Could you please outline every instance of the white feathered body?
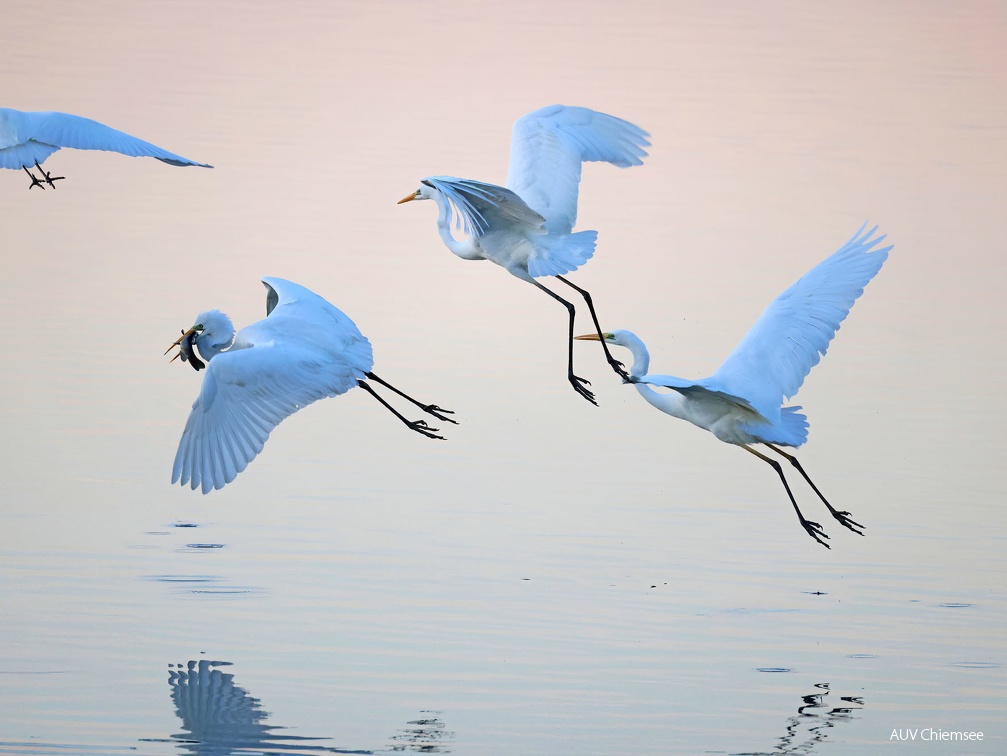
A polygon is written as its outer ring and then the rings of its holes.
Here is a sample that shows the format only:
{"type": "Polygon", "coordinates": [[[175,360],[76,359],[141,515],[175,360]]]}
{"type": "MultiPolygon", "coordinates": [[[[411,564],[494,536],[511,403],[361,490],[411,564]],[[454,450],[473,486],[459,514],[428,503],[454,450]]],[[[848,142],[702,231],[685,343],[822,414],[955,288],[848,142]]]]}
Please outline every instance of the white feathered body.
{"type": "Polygon", "coordinates": [[[587,108],[553,105],[531,112],[514,123],[507,187],[444,175],[424,178],[415,199],[434,199],[439,206],[438,229],[444,244],[462,259],[492,261],[524,280],[573,272],[593,256],[597,237],[596,231],[572,232],[576,219],[581,166],[584,161],[603,161],[623,168],[641,164],[649,142],[645,131],[628,122],[587,108]],[[452,229],[461,233],[461,238],[455,238],[452,229]]]}
{"type": "Polygon", "coordinates": [[[289,415],[319,399],[339,395],[355,387],[373,365],[372,346],[346,315],[310,290],[280,278],[261,279],[270,290],[271,308],[267,317],[238,331],[231,346],[221,351],[208,345],[227,342],[208,328],[195,343],[207,363],[199,396],[194,402],[174,459],[172,481],[202,489],[203,493],[231,482],[260,451],[273,428],[289,415]]]}

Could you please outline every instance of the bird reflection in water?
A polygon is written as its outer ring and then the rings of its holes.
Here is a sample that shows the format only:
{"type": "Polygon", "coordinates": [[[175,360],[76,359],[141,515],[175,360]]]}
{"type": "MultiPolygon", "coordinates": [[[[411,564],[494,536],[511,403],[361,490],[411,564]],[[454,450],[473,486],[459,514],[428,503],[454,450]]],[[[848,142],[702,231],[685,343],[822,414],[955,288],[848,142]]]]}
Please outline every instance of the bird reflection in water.
{"type": "Polygon", "coordinates": [[[864,704],[862,697],[848,696],[840,697],[835,707],[829,698],[830,692],[829,683],[814,684],[817,692],[804,695],[795,715],[788,718],[785,733],[772,751],[736,753],[732,756],[778,756],[782,754],[813,754],[817,745],[825,741],[829,734],[829,730],[841,722],[852,720],[854,712],[863,708],[864,704]]]}
{"type": "Polygon", "coordinates": [[[409,721],[406,727],[390,739],[394,742],[387,748],[388,752],[406,752],[444,754],[451,753],[448,743],[456,737],[453,732],[446,730],[444,722],[437,716],[441,712],[431,711],[421,711],[419,719],[409,721]]]}
{"type": "Polygon", "coordinates": [[[235,684],[233,674],[222,672],[219,667],[230,666],[229,662],[199,660],[177,665],[169,665],[168,681],[176,713],[182,721],[183,732],[172,736],[182,750],[201,756],[229,756],[233,754],[262,753],[311,753],[368,754],[368,750],[343,750],[317,744],[327,738],[277,734],[285,728],[266,724],[269,713],[261,708],[260,701],[235,684]]]}

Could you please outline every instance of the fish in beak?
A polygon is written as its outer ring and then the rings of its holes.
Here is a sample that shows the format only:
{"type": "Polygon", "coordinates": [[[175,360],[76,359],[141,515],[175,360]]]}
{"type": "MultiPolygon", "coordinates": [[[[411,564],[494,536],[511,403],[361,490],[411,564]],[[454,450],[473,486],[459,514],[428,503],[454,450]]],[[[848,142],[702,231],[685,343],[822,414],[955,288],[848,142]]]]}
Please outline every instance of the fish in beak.
{"type": "Polygon", "coordinates": [[[205,363],[200,360],[196,355],[193,341],[197,335],[197,330],[194,326],[187,331],[183,331],[181,336],[167,348],[164,354],[166,354],[177,345],[180,351],[169,361],[169,364],[181,356],[182,362],[189,362],[194,370],[198,371],[205,368],[205,363]]]}

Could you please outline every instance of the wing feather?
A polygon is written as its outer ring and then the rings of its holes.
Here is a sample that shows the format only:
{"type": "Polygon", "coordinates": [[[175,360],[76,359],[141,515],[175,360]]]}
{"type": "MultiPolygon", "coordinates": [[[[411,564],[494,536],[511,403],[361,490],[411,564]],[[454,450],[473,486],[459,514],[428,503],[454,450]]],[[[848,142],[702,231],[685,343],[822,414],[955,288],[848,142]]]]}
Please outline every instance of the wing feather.
{"type": "Polygon", "coordinates": [[[424,177],[423,182],[433,187],[447,200],[451,216],[448,223],[468,235],[477,237],[481,236],[494,226],[518,224],[524,225],[535,231],[541,230],[545,222],[543,217],[528,206],[522,198],[507,188],[470,179],[462,179],[446,176],[424,177]]]}
{"type": "Polygon", "coordinates": [[[583,107],[551,105],[529,113],[516,121],[513,128],[507,186],[516,193],[533,209],[545,218],[545,228],[551,233],[571,233],[576,221],[579,186],[582,162],[589,161],[607,162],[622,168],[639,165],[647,155],[645,148],[650,145],[647,132],[624,120],[583,107]]]}
{"type": "Polygon", "coordinates": [[[867,231],[865,223],[852,238],[833,254],[813,268],[772,302],[720,367],[707,381],[728,393],[745,397],[754,408],[767,418],[778,419],[783,400],[796,394],[808,373],[820,360],[850,309],[867,284],[878,272],[887,258],[892,245],[877,249],[886,236],[874,236],[877,226],[867,231]]]}
{"type": "Polygon", "coordinates": [[[101,150],[112,151],[134,157],[152,157],[174,166],[189,166],[212,167],[178,155],[139,138],[84,117],[58,112],[24,112],[5,109],[4,115],[9,129],[15,137],[4,142],[12,142],[0,154],[4,167],[19,168],[23,165],[31,166],[37,158],[41,162],[54,151],[62,147],[86,150],[101,150]]]}

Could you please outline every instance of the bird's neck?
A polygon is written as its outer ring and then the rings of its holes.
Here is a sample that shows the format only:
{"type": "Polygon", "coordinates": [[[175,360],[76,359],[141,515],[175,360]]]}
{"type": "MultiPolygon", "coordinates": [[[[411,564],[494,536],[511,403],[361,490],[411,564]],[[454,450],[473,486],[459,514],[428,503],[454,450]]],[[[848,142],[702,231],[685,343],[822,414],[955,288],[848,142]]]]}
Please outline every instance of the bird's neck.
{"type": "Polygon", "coordinates": [[[633,357],[633,361],[630,371],[630,376],[638,378],[646,375],[649,371],[650,355],[643,341],[634,334],[626,333],[623,337],[624,342],[623,346],[630,350],[633,357]]]}
{"type": "Polygon", "coordinates": [[[199,352],[202,358],[207,362],[222,352],[230,348],[234,341],[235,335],[233,330],[228,333],[222,333],[208,330],[201,334],[196,343],[199,352]]]}
{"type": "Polygon", "coordinates": [[[438,207],[438,215],[437,224],[439,234],[445,246],[456,255],[464,259],[475,260],[484,258],[473,237],[467,235],[463,240],[459,241],[453,235],[451,225],[453,215],[448,201],[438,195],[436,199],[438,207]]]}
{"type": "Polygon", "coordinates": [[[660,392],[654,389],[651,385],[637,382],[634,386],[640,395],[650,404],[661,411],[674,417],[692,422],[685,410],[685,397],[676,391],[660,392]]]}
{"type": "MultiPolygon", "coordinates": [[[[634,383],[634,387],[647,402],[656,408],[668,414],[681,419],[687,419],[684,404],[684,397],[677,392],[660,392],[654,389],[651,385],[642,383],[634,383]]],[[[643,341],[633,333],[625,333],[622,338],[624,346],[630,350],[633,357],[633,363],[630,369],[630,376],[634,378],[644,377],[649,372],[650,355],[643,341]]]]}

